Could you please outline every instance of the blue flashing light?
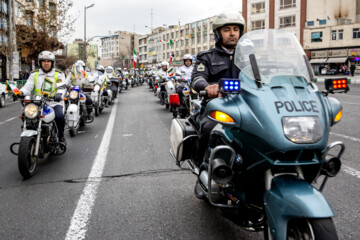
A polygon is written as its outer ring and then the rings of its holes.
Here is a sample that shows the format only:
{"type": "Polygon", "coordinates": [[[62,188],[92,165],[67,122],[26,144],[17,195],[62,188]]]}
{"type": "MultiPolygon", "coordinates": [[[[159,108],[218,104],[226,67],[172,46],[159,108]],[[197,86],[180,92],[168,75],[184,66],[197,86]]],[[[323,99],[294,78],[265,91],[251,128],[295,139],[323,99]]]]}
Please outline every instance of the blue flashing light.
{"type": "Polygon", "coordinates": [[[230,85],[233,85],[235,83],[232,81],[230,81],[230,85]]]}
{"type": "Polygon", "coordinates": [[[239,90],[239,87],[237,86],[235,86],[235,90],[239,90]]]}
{"type": "Polygon", "coordinates": [[[227,90],[230,88],[227,86],[225,86],[224,89],[227,90]]]}
{"type": "Polygon", "coordinates": [[[79,93],[80,89],[80,86],[76,86],[72,89],[78,91],[79,93]]]}
{"type": "Polygon", "coordinates": [[[229,85],[227,84],[230,82],[226,81],[224,83],[225,85],[229,85]]]}
{"type": "Polygon", "coordinates": [[[230,86],[230,90],[233,90],[235,88],[232,86],[230,86]]]}
{"type": "Polygon", "coordinates": [[[237,81],[235,81],[235,85],[239,85],[239,82],[237,81]]]}

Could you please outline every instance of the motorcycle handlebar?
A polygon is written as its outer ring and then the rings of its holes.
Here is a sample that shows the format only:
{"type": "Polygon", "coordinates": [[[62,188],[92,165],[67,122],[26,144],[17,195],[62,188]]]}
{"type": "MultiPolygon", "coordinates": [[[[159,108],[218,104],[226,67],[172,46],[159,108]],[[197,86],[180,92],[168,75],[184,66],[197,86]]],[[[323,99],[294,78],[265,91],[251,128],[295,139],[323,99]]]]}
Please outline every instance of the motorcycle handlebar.
{"type": "Polygon", "coordinates": [[[205,90],[203,90],[199,92],[199,96],[202,97],[206,97],[207,95],[207,91],[205,90]]]}

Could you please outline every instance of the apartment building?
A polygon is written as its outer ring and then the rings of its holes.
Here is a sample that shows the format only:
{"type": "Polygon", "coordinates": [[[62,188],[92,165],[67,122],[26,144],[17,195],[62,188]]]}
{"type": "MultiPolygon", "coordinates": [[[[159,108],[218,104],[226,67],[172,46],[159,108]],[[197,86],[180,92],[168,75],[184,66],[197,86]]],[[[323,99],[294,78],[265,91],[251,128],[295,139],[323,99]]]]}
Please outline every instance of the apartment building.
{"type": "Polygon", "coordinates": [[[339,71],[341,66],[345,65],[349,68],[353,63],[356,67],[356,73],[360,73],[360,0],[340,0],[336,1],[322,0],[308,1],[307,9],[306,26],[304,32],[304,48],[308,53],[312,65],[316,73],[325,74],[329,71],[339,71]]]}
{"type": "Polygon", "coordinates": [[[182,65],[182,59],[185,54],[191,54],[194,60],[196,59],[196,55],[200,52],[213,48],[215,44],[212,28],[212,26],[215,16],[204,19],[190,23],[180,26],[171,26],[162,33],[162,61],[169,61],[171,51],[174,55],[173,65],[178,66],[182,65]]]}
{"type": "Polygon", "coordinates": [[[152,34],[148,36],[147,45],[147,64],[153,66],[151,65],[155,65],[161,62],[162,60],[162,32],[166,30],[165,29],[161,27],[155,28],[157,29],[152,30],[152,34]]]}
{"type": "Polygon", "coordinates": [[[308,0],[243,0],[243,4],[242,13],[246,23],[246,31],[261,29],[282,29],[294,33],[298,39],[301,44],[303,44],[303,32],[305,25],[306,12],[308,0]]]}
{"type": "Polygon", "coordinates": [[[147,49],[148,45],[147,43],[148,37],[147,33],[146,35],[139,36],[139,47],[138,58],[138,62],[140,65],[140,67],[146,65],[147,65],[147,49]]]}

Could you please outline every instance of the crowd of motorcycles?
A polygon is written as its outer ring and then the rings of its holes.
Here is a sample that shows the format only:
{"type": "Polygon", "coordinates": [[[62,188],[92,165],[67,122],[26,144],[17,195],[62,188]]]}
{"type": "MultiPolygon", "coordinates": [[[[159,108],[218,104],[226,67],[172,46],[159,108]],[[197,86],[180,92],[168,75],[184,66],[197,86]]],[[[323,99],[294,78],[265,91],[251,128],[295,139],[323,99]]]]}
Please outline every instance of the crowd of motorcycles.
{"type": "Polygon", "coordinates": [[[25,112],[20,117],[23,121],[20,142],[14,143],[9,147],[13,154],[18,156],[18,166],[20,174],[26,179],[35,175],[38,159],[45,158],[46,154],[57,155],[63,155],[66,151],[66,144],[59,139],[54,110],[48,103],[52,101],[57,102],[57,104],[62,105],[66,121],[66,125],[65,130],[68,131],[71,137],[75,137],[81,128],[93,122],[95,118],[99,116],[104,109],[110,107],[121,92],[135,86],[139,86],[143,84],[145,80],[143,70],[116,71],[110,66],[103,69],[103,73],[98,71],[94,72],[87,72],[83,71],[74,75],[79,75],[82,80],[79,84],[68,84],[75,73],[68,74],[66,81],[57,85],[55,96],[48,95],[44,94],[40,96],[27,96],[19,100],[25,112]]]}
{"type": "MultiPolygon", "coordinates": [[[[245,34],[239,41],[234,57],[236,65],[241,71],[238,79],[219,79],[219,88],[222,98],[208,99],[205,91],[197,93],[190,88],[190,79],[183,79],[179,73],[169,71],[161,75],[157,69],[130,74],[125,71],[115,77],[113,68],[105,68],[105,75],[109,73],[109,85],[99,85],[95,77],[89,76],[89,80],[83,87],[75,86],[63,89],[64,108],[66,113],[67,127],[71,136],[75,136],[79,128],[94,121],[94,115],[98,116],[104,108],[110,106],[121,91],[147,82],[154,95],[159,98],[161,104],[172,113],[174,118],[170,128],[170,152],[179,168],[185,162],[197,178],[196,196],[221,209],[235,220],[237,224],[248,230],[255,231],[264,230],[265,239],[337,239],[336,229],[332,220],[334,212],[322,193],[328,178],[336,176],[341,167],[341,157],[346,147],[340,141],[328,144],[330,129],[341,120],[342,107],[339,101],[327,95],[336,92],[345,92],[349,90],[346,79],[326,81],[326,91],[320,91],[314,83],[313,71],[301,46],[293,34],[272,29],[252,31],[245,34]],[[198,140],[201,134],[201,122],[204,116],[218,123],[211,131],[209,142],[200,162],[197,155],[199,148],[198,140]],[[179,84],[183,85],[182,96],[178,95],[175,87],[179,84]],[[87,98],[92,98],[92,105],[87,104],[87,98]],[[254,43],[264,45],[254,49],[254,43]],[[318,181],[322,181],[319,187],[314,186],[318,181]]],[[[37,99],[23,99],[25,119],[21,138],[19,145],[18,155],[20,172],[25,177],[32,176],[38,158],[43,157],[45,153],[62,154],[66,151],[66,146],[55,139],[56,127],[52,114],[46,115],[48,97],[37,99]]]]}

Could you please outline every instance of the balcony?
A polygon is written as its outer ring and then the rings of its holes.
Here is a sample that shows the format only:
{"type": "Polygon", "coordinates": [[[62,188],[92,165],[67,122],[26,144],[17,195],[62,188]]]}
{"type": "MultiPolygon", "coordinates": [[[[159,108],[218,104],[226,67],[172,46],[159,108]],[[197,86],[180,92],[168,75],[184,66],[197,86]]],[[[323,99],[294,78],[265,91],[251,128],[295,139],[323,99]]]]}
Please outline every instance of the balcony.
{"type": "Polygon", "coordinates": [[[352,20],[347,18],[338,18],[336,19],[337,21],[337,25],[347,25],[352,24],[352,20]]]}

